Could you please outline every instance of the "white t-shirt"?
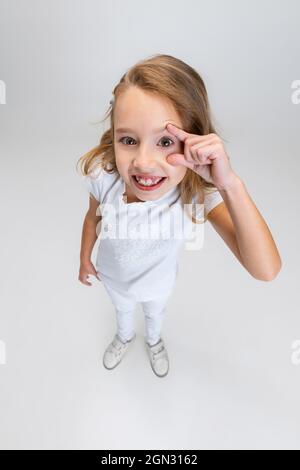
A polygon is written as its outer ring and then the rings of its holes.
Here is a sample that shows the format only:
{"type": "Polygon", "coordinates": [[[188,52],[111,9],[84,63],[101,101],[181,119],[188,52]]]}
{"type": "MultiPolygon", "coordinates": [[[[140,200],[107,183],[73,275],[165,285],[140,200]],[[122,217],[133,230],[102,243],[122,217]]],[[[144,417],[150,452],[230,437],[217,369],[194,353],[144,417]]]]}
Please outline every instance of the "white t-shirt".
{"type": "MultiPolygon", "coordinates": [[[[114,290],[126,295],[134,296],[137,301],[145,301],[164,296],[171,292],[174,286],[178,270],[178,259],[179,251],[185,241],[191,239],[192,234],[197,234],[197,230],[203,231],[204,224],[194,224],[183,207],[180,195],[179,187],[174,187],[160,198],[154,201],[137,202],[127,203],[123,196],[126,189],[124,179],[116,172],[111,174],[100,168],[83,177],[87,189],[100,204],[100,212],[102,216],[98,250],[95,266],[103,283],[109,288],[110,292],[114,290]]],[[[224,201],[218,190],[204,195],[204,204],[197,204],[196,216],[200,219],[217,205],[224,201]]]]}

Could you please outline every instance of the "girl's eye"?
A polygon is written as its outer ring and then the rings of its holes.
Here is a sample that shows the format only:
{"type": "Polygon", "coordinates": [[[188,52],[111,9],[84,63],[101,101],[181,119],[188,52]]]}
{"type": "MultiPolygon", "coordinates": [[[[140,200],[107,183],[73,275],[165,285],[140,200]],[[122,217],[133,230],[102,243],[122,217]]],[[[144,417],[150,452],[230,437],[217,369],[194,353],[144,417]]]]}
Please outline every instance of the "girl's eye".
{"type": "Polygon", "coordinates": [[[128,137],[123,137],[118,141],[122,143],[125,143],[123,142],[124,140],[125,139],[134,140],[132,138],[128,137]]]}
{"type": "MultiPolygon", "coordinates": [[[[171,139],[167,138],[165,138],[167,139],[163,138],[160,140],[165,140],[166,142],[166,140],[172,143],[174,143],[171,139]]],[[[167,145],[168,148],[171,144],[168,144],[170,145],[167,145]]]]}
{"type": "MultiPolygon", "coordinates": [[[[123,142],[124,140],[125,139],[134,140],[133,138],[127,136],[123,137],[118,141],[122,143],[125,143],[123,142]]],[[[167,138],[163,138],[160,140],[166,140],[172,143],[174,143],[171,139],[167,138]]],[[[168,148],[171,145],[167,145],[168,148]]],[[[166,147],[165,145],[162,147],[166,147]]],[[[126,145],[128,144],[123,144],[126,145]]]]}

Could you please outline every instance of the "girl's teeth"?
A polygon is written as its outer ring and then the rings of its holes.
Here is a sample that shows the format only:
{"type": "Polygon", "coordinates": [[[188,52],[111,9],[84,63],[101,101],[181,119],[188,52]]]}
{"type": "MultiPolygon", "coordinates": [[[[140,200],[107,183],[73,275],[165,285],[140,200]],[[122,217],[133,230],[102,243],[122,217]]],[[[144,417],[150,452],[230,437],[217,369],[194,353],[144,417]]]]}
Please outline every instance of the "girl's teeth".
{"type": "Polygon", "coordinates": [[[145,179],[137,177],[136,176],[137,181],[141,184],[147,186],[153,185],[158,183],[158,182],[162,180],[162,178],[159,178],[155,180],[149,179],[145,179]]]}

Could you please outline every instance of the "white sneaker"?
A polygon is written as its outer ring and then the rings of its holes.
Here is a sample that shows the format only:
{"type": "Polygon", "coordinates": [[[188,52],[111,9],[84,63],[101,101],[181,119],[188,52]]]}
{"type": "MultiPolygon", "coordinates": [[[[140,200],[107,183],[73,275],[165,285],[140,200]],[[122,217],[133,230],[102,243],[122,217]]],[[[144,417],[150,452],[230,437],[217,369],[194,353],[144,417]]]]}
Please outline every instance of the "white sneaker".
{"type": "Polygon", "coordinates": [[[150,363],[153,371],[157,376],[162,377],[166,376],[169,370],[169,360],[166,348],[165,349],[164,341],[160,338],[159,342],[154,345],[150,346],[146,340],[146,346],[148,354],[150,359],[150,363]]]}
{"type": "Polygon", "coordinates": [[[106,369],[112,369],[116,367],[120,363],[128,348],[134,341],[136,337],[136,332],[132,338],[132,339],[126,342],[122,342],[117,334],[114,336],[113,340],[106,349],[104,353],[103,360],[103,364],[106,369]]]}

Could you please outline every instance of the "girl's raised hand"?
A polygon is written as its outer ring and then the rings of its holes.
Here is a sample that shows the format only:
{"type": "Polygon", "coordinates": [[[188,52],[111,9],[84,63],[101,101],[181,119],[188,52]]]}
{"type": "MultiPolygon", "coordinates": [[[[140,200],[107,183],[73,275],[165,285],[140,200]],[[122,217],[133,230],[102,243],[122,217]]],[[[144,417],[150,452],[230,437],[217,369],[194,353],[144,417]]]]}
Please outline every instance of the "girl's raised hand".
{"type": "Polygon", "coordinates": [[[166,129],[184,143],[184,154],[173,153],[167,156],[167,163],[174,165],[182,165],[191,169],[205,180],[211,183],[219,190],[226,189],[237,176],[231,167],[228,156],[221,140],[216,134],[201,135],[191,134],[171,124],[167,124],[166,129]]]}

